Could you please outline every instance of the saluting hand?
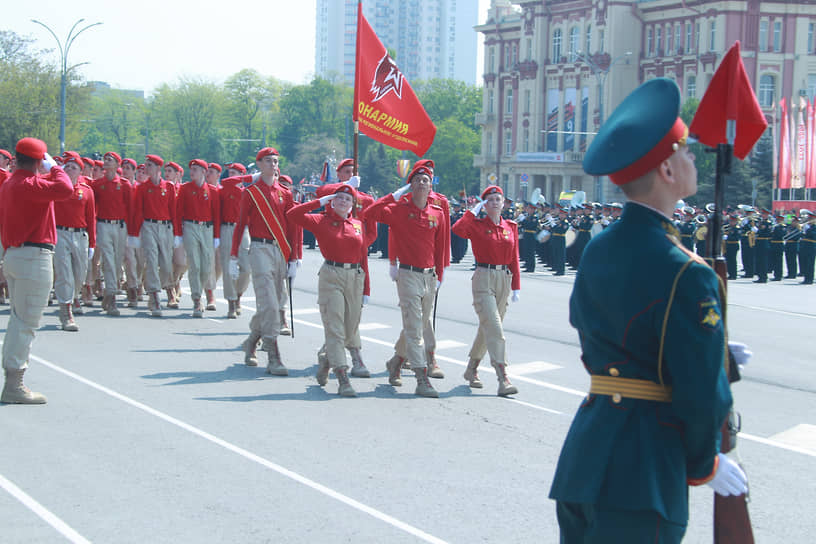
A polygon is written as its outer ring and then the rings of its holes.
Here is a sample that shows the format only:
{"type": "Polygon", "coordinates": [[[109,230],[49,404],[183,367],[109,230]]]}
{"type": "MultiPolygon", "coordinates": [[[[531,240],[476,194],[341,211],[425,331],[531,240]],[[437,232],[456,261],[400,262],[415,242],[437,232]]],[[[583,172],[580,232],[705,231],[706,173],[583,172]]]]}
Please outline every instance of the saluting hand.
{"type": "Polygon", "coordinates": [[[359,188],[360,184],[360,177],[358,176],[353,176],[349,179],[345,183],[355,188],[359,188]]]}
{"type": "Polygon", "coordinates": [[[337,197],[336,193],[324,196],[319,199],[319,202],[321,206],[326,206],[326,204],[335,198],[337,197]]]}
{"type": "Polygon", "coordinates": [[[478,216],[484,205],[485,204],[485,200],[479,200],[477,204],[470,210],[473,214],[474,216],[478,216]]]}
{"type": "Polygon", "coordinates": [[[410,191],[411,187],[411,185],[406,183],[404,186],[397,190],[392,193],[394,200],[398,200],[406,193],[410,191]]]}

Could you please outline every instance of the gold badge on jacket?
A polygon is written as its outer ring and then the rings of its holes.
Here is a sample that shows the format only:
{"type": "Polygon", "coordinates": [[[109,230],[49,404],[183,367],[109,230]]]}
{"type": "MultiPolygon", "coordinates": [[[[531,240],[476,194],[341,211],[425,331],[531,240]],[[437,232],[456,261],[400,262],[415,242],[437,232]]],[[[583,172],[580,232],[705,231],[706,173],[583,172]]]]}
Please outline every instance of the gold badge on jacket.
{"type": "Polygon", "coordinates": [[[78,200],[82,200],[83,196],[83,192],[80,188],[77,192],[77,196],[78,200]]]}
{"type": "Polygon", "coordinates": [[[712,298],[707,298],[699,303],[700,321],[700,325],[706,329],[713,330],[717,328],[722,319],[720,314],[717,301],[712,298]]]}
{"type": "Polygon", "coordinates": [[[432,216],[429,216],[428,220],[429,222],[429,227],[432,228],[432,229],[437,227],[437,222],[436,217],[432,216]]]}

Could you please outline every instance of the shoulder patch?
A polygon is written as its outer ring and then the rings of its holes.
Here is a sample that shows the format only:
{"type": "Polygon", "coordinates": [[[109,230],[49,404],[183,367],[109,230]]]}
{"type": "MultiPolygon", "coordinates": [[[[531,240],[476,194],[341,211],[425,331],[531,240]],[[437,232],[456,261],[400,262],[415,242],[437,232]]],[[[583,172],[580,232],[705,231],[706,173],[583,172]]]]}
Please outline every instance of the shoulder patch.
{"type": "Polygon", "coordinates": [[[717,330],[722,320],[718,302],[713,297],[708,297],[698,302],[699,314],[699,324],[703,329],[710,330],[717,330]]]}

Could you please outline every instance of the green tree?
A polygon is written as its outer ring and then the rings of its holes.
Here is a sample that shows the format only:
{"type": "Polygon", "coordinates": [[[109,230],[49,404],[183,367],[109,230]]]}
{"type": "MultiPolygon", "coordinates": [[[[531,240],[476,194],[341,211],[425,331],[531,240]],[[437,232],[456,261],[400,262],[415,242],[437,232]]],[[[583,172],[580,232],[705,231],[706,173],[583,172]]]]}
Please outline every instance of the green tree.
{"type": "MultiPolygon", "coordinates": [[[[280,98],[286,87],[274,77],[266,79],[253,69],[243,69],[227,79],[224,86],[226,91],[227,107],[231,126],[237,129],[237,135],[235,139],[245,140],[238,145],[234,152],[240,160],[251,160],[259,149],[265,146],[264,138],[266,134],[266,127],[278,112],[280,98]]],[[[233,146],[225,146],[229,149],[233,146]]]]}
{"type": "Polygon", "coordinates": [[[475,114],[481,110],[482,98],[482,88],[461,81],[450,79],[433,79],[428,81],[419,81],[413,87],[425,110],[435,123],[451,117],[458,119],[467,126],[473,126],[475,114]]]}
{"type": "Polygon", "coordinates": [[[427,155],[435,161],[435,173],[440,179],[439,185],[433,190],[449,195],[457,195],[463,188],[469,194],[477,193],[479,182],[478,171],[473,165],[473,156],[479,152],[480,142],[480,136],[471,126],[465,125],[459,118],[449,117],[437,124],[437,132],[434,142],[427,155]]]}

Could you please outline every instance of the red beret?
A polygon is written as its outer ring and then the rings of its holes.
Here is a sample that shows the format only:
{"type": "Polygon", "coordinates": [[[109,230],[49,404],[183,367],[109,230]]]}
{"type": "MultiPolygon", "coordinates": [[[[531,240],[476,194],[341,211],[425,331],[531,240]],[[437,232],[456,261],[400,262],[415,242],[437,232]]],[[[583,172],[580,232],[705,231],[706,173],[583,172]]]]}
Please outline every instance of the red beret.
{"type": "Polygon", "coordinates": [[[410,183],[413,177],[417,175],[426,175],[432,179],[433,177],[433,171],[425,165],[418,162],[410,173],[406,180],[406,183],[410,183]]]}
{"type": "Polygon", "coordinates": [[[146,155],[146,161],[152,162],[153,163],[159,166],[163,166],[164,162],[162,158],[160,156],[156,155],[146,155]]]}
{"type": "Polygon", "coordinates": [[[229,170],[230,169],[234,169],[239,171],[244,174],[245,174],[247,170],[245,166],[243,164],[239,163],[232,163],[227,166],[229,170]]]}
{"type": "Polygon", "coordinates": [[[111,151],[104,153],[104,158],[110,157],[114,158],[117,162],[117,164],[121,165],[122,161],[121,157],[118,153],[111,151]]]}
{"type": "Polygon", "coordinates": [[[2,155],[6,157],[7,159],[11,160],[12,158],[12,156],[10,152],[4,149],[0,149],[0,155],[2,155]]]}
{"type": "Polygon", "coordinates": [[[279,182],[284,182],[288,185],[292,185],[293,181],[288,175],[282,174],[279,177],[279,182]]]}
{"type": "Polygon", "coordinates": [[[145,165],[146,164],[142,163],[137,166],[137,170],[145,170],[145,165]]]}
{"type": "Polygon", "coordinates": [[[270,147],[267,147],[262,149],[257,153],[256,158],[256,162],[261,160],[265,157],[269,155],[279,155],[278,151],[274,148],[270,147]]]}
{"type": "Polygon", "coordinates": [[[79,154],[75,152],[71,151],[66,151],[63,155],[63,164],[68,164],[69,162],[73,162],[77,164],[81,170],[84,168],[84,163],[79,154]]]}
{"type": "Polygon", "coordinates": [[[94,160],[93,162],[93,166],[95,166],[101,168],[104,166],[103,161],[99,160],[94,160]]]}
{"type": "Polygon", "coordinates": [[[193,166],[198,166],[204,169],[205,171],[208,167],[208,166],[207,162],[202,159],[192,159],[188,164],[188,165],[191,169],[193,166]]]}
{"type": "Polygon", "coordinates": [[[176,170],[177,172],[182,173],[183,171],[182,167],[178,164],[176,162],[170,161],[164,166],[168,166],[176,170]]]}
{"type": "Polygon", "coordinates": [[[123,159],[122,163],[125,164],[129,164],[133,167],[132,168],[136,169],[138,165],[137,164],[135,160],[131,158],[125,158],[127,159],[123,159]]]}
{"type": "Polygon", "coordinates": [[[94,165],[94,161],[92,158],[86,157],[82,157],[83,163],[86,165],[84,166],[89,166],[89,167],[94,165]]]}
{"type": "Polygon", "coordinates": [[[59,156],[52,157],[56,163],[60,165],[64,164],[63,158],[60,156],[59,156]]]}
{"type": "Polygon", "coordinates": [[[27,137],[18,141],[15,148],[16,152],[31,158],[39,160],[43,159],[45,154],[47,151],[47,145],[41,140],[35,138],[27,137]]]}
{"type": "Polygon", "coordinates": [[[481,199],[484,200],[489,195],[497,193],[503,195],[503,191],[499,186],[495,185],[491,185],[484,190],[481,195],[481,199]]]}
{"type": "Polygon", "coordinates": [[[220,164],[216,163],[209,163],[208,168],[212,168],[216,170],[220,173],[222,172],[222,167],[220,164]]]}
{"type": "Polygon", "coordinates": [[[424,166],[430,170],[432,173],[435,167],[434,161],[429,159],[422,159],[417,161],[414,165],[414,168],[417,168],[419,166],[424,166]]]}
{"type": "Polygon", "coordinates": [[[342,168],[346,166],[353,166],[355,161],[351,158],[346,158],[341,161],[337,166],[336,170],[338,171],[342,168]]]}
{"type": "Polygon", "coordinates": [[[354,200],[357,201],[357,191],[351,186],[345,183],[342,183],[335,189],[334,194],[337,194],[342,192],[351,195],[354,200]]]}

